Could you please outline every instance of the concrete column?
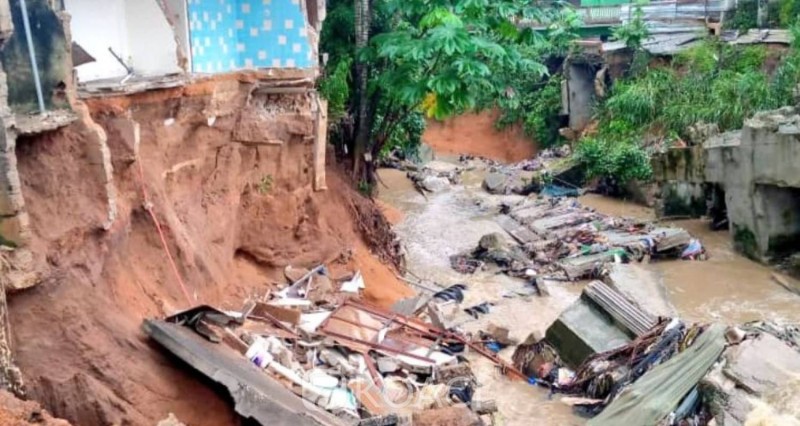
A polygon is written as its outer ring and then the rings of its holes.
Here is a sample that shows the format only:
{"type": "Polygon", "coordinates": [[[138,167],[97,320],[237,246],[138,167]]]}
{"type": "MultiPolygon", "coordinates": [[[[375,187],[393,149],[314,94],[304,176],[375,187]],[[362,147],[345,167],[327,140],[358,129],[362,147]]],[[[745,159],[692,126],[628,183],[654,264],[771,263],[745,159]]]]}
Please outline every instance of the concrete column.
{"type": "MultiPolygon", "coordinates": [[[[0,246],[20,245],[27,239],[28,219],[24,209],[24,202],[21,191],[21,185],[17,171],[17,164],[15,150],[16,136],[8,130],[13,122],[13,117],[8,106],[8,89],[6,75],[0,63],[0,246]]],[[[11,277],[12,262],[8,249],[0,247],[0,389],[8,390],[21,397],[25,395],[21,372],[15,364],[12,354],[10,324],[8,320],[8,311],[6,289],[11,288],[15,278],[11,277]]],[[[0,49],[13,33],[13,25],[10,10],[9,0],[0,0],[0,49]]]]}
{"type": "Polygon", "coordinates": [[[326,179],[326,151],[327,145],[328,107],[327,100],[320,98],[317,95],[315,105],[316,110],[315,115],[314,146],[314,178],[314,190],[317,191],[327,190],[326,179]]]}
{"type": "Polygon", "coordinates": [[[14,121],[9,109],[7,100],[8,90],[6,75],[0,64],[0,244],[15,246],[21,246],[25,244],[29,236],[29,221],[24,206],[24,201],[21,190],[21,184],[17,169],[17,160],[15,151],[16,141],[16,135],[9,130],[14,121]]]}

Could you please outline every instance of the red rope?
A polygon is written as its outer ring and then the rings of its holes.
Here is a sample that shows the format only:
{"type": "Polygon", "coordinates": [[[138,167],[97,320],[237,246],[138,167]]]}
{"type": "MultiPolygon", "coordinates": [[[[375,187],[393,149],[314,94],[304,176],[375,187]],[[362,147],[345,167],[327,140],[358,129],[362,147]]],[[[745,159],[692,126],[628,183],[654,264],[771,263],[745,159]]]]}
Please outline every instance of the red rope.
{"type": "Polygon", "coordinates": [[[184,282],[179,272],[176,264],[169,248],[161,226],[154,212],[147,193],[144,181],[144,175],[143,171],[142,160],[138,159],[139,182],[144,200],[144,208],[149,214],[159,234],[163,249],[166,254],[174,274],[190,307],[194,304],[191,298],[184,282]]]}

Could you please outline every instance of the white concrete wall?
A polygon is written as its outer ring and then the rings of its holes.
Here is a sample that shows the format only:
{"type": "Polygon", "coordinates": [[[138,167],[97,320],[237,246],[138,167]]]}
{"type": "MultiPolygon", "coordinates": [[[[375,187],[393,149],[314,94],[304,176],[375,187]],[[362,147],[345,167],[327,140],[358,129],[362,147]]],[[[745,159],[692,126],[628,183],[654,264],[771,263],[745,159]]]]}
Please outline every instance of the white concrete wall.
{"type": "Polygon", "coordinates": [[[177,59],[177,45],[174,32],[162,10],[155,0],[104,0],[100,2],[96,0],[65,0],[66,11],[72,16],[71,28],[74,40],[96,59],[96,62],[82,65],[76,68],[80,81],[123,77],[127,72],[108,50],[109,46],[135,69],[137,75],[157,75],[180,72],[177,59]]]}
{"type": "Polygon", "coordinates": [[[119,77],[126,75],[126,71],[111,54],[107,48],[112,47],[116,53],[125,58],[129,57],[128,44],[128,33],[125,21],[125,0],[104,0],[100,6],[96,0],[65,0],[65,7],[72,17],[71,24],[72,38],[97,60],[96,62],[85,64],[76,68],[80,82],[104,78],[119,77]]]}
{"type": "Polygon", "coordinates": [[[191,62],[190,35],[188,21],[188,9],[187,0],[163,0],[165,5],[168,19],[170,19],[175,31],[179,45],[184,57],[187,61],[187,72],[192,69],[191,62]]]}
{"type": "Polygon", "coordinates": [[[163,11],[154,0],[125,0],[126,10],[126,18],[128,46],[131,58],[131,64],[137,75],[158,75],[181,72],[177,62],[177,45],[172,27],[168,23],[163,11]]]}

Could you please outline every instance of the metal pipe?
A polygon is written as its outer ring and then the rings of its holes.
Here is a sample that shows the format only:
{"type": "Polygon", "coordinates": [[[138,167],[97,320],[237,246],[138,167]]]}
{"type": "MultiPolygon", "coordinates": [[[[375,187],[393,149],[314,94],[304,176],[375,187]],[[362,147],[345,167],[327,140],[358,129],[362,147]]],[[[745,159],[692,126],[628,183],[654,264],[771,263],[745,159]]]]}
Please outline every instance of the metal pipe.
{"type": "Polygon", "coordinates": [[[36,56],[32,36],[26,2],[26,0],[20,0],[20,4],[22,13],[24,29],[25,31],[30,58],[34,80],[40,113],[44,114],[46,112],[37,62],[36,61],[36,56]]]}

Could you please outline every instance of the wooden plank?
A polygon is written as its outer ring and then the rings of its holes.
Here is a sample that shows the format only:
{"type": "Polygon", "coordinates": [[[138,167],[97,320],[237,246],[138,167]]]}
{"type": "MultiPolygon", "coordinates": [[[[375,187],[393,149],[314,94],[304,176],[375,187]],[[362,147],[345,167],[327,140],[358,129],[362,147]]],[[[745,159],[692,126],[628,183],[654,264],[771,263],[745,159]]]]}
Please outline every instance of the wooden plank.
{"type": "Polygon", "coordinates": [[[540,206],[534,206],[521,210],[511,212],[510,216],[523,224],[527,224],[538,219],[563,214],[575,210],[574,208],[566,206],[552,206],[548,203],[540,206]]]}
{"type": "Polygon", "coordinates": [[[251,315],[259,317],[267,317],[272,316],[280,321],[295,325],[299,324],[300,318],[302,314],[300,311],[283,307],[271,305],[261,302],[257,302],[251,313],[251,315]],[[265,312],[268,315],[264,315],[265,312]]]}
{"type": "Polygon", "coordinates": [[[568,278],[572,280],[583,278],[588,276],[597,267],[603,264],[613,262],[616,251],[610,250],[605,252],[576,257],[568,258],[561,260],[557,264],[567,275],[568,278]]]}
{"type": "Polygon", "coordinates": [[[531,223],[530,226],[538,235],[543,236],[547,235],[550,231],[569,226],[573,226],[589,222],[593,219],[594,214],[586,212],[578,211],[576,212],[572,212],[557,216],[540,219],[531,223]]]}
{"type": "Polygon", "coordinates": [[[663,252],[675,248],[684,246],[689,244],[691,240],[691,235],[685,230],[681,228],[659,228],[650,232],[649,235],[654,239],[657,252],[663,252]]]}
{"type": "Polygon", "coordinates": [[[539,240],[537,235],[509,216],[505,215],[499,215],[496,220],[499,225],[510,235],[521,244],[525,244],[539,240]]]}

